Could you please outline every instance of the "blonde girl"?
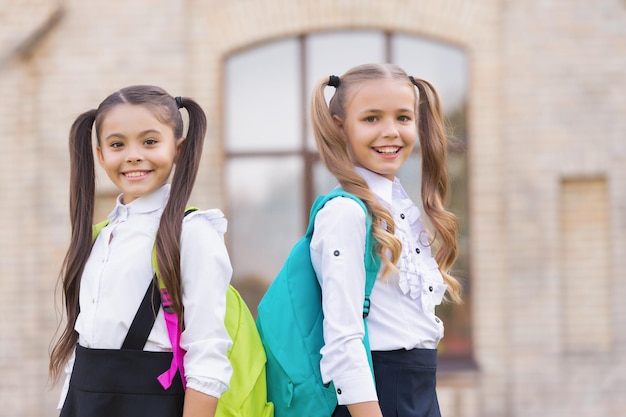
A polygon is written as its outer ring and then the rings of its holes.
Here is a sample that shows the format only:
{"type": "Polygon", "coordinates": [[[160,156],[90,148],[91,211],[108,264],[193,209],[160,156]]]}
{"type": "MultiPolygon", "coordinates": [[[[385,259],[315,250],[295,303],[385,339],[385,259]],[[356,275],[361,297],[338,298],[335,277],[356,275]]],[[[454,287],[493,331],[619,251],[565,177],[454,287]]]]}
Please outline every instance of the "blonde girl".
{"type": "Polygon", "coordinates": [[[458,219],[444,207],[449,189],[446,168],[446,140],[440,99],[434,87],[426,81],[409,76],[398,66],[389,64],[357,66],[339,77],[331,76],[318,82],[312,97],[312,123],[321,160],[345,190],[361,198],[373,217],[373,231],[383,263],[372,293],[368,325],[374,372],[373,380],[362,340],[364,334],[362,312],[365,273],[363,260],[365,244],[365,216],[362,209],[351,199],[339,197],[329,201],[317,215],[310,249],[312,261],[322,288],[322,301],[324,313],[324,344],[320,366],[324,382],[334,382],[339,405],[332,416],[375,417],[439,417],[440,413],[435,388],[436,380],[437,346],[444,333],[443,323],[435,314],[435,306],[440,304],[446,292],[451,300],[460,303],[460,284],[448,272],[457,256],[458,219]],[[422,213],[404,190],[396,174],[411,153],[418,136],[422,157],[422,213]],[[328,85],[336,89],[329,103],[325,101],[324,90],[328,85]]]}

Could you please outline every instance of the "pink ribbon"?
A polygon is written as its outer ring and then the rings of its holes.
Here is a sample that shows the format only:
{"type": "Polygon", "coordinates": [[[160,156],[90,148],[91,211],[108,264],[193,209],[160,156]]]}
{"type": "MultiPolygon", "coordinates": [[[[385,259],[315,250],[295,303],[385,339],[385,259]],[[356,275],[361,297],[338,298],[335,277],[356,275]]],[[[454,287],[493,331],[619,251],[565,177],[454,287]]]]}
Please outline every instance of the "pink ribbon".
{"type": "Polygon", "coordinates": [[[170,368],[157,378],[164,389],[168,389],[171,385],[177,371],[180,371],[183,388],[186,388],[186,381],[184,369],[183,359],[185,352],[180,346],[180,334],[177,315],[173,313],[169,313],[164,311],[164,315],[167,327],[169,338],[172,346],[173,356],[170,368]]]}

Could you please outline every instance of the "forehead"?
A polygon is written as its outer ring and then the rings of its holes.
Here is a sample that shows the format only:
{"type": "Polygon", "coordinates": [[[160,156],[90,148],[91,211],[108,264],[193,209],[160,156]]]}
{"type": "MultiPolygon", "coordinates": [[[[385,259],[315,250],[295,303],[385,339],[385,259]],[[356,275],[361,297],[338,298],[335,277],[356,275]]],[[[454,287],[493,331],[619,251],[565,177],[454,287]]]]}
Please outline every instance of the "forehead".
{"type": "Polygon", "coordinates": [[[172,128],[168,125],[162,122],[151,106],[141,105],[136,105],[124,103],[116,105],[111,108],[104,114],[99,128],[100,132],[106,136],[106,132],[139,132],[149,130],[172,132],[172,128]]]}
{"type": "Polygon", "coordinates": [[[379,79],[375,80],[369,80],[355,86],[348,99],[347,111],[366,111],[369,109],[390,110],[403,109],[414,110],[416,97],[415,90],[408,80],[392,79],[379,79]]]}

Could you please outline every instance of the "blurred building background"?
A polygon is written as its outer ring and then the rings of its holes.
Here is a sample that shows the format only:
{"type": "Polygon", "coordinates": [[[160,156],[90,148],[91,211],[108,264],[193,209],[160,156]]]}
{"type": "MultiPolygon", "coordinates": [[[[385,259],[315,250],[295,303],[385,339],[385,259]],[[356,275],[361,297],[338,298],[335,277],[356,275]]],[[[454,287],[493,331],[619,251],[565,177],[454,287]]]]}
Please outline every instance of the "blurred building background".
{"type": "MultiPolygon", "coordinates": [[[[0,283],[4,300],[0,305],[0,416],[54,416],[60,386],[49,387],[47,376],[48,347],[57,325],[57,275],[69,240],[67,134],[74,118],[120,87],[132,84],[157,84],[174,94],[195,97],[208,112],[209,126],[202,168],[191,203],[203,207],[221,207],[229,219],[228,245],[235,271],[233,281],[253,309],[306,224],[310,201],[334,185],[316,157],[308,119],[308,100],[315,81],[365,62],[396,62],[414,76],[431,80],[442,95],[448,123],[456,141],[451,148],[452,206],[462,219],[461,255],[455,269],[464,283],[466,303],[461,306],[442,306],[438,313],[446,320],[446,336],[440,348],[439,397],[445,417],[626,416],[626,96],[626,0],[384,0],[218,0],[152,1],[4,0],[0,6],[0,206],[3,223],[0,234],[0,283]]],[[[106,217],[117,193],[99,173],[97,218],[106,217]]],[[[418,201],[419,150],[400,177],[418,201]]]]}

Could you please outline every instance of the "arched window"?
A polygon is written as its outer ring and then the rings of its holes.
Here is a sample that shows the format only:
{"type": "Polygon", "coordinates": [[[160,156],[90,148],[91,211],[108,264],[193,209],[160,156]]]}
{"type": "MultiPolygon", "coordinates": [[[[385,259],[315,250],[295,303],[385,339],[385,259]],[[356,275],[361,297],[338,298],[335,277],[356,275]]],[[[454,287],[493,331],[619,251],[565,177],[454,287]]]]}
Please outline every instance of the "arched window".
{"type": "MultiPolygon", "coordinates": [[[[450,147],[449,167],[452,181],[452,210],[459,216],[462,223],[459,258],[453,271],[463,281],[465,303],[460,306],[442,305],[437,312],[446,322],[446,335],[440,346],[442,358],[471,358],[470,308],[471,300],[467,245],[467,189],[466,148],[467,58],[462,49],[442,43],[410,35],[377,31],[341,31],[311,34],[279,40],[230,55],[225,64],[225,126],[226,176],[229,226],[228,243],[234,270],[233,284],[240,290],[254,311],[263,292],[280,269],[291,247],[302,234],[308,221],[308,211],[315,197],[330,190],[336,183],[318,159],[308,115],[309,100],[313,87],[318,80],[331,74],[340,75],[355,65],[371,62],[395,62],[410,74],[431,81],[441,94],[447,121],[456,139],[456,144],[450,147]]],[[[412,161],[404,165],[398,176],[414,200],[419,204],[420,168],[420,147],[416,146],[412,161]]]]}

